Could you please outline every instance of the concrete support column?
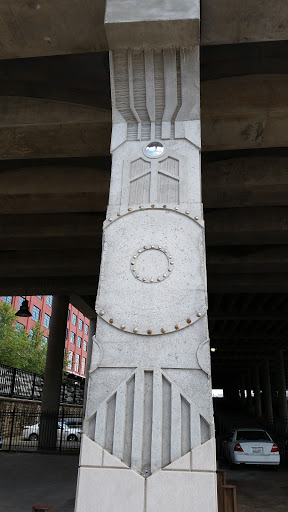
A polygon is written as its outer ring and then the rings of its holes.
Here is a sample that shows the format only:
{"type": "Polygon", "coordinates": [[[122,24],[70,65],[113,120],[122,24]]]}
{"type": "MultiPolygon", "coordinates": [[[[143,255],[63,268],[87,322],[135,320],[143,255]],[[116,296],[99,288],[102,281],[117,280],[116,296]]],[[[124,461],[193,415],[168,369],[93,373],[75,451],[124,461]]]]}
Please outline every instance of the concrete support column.
{"type": "Polygon", "coordinates": [[[65,347],[65,339],[69,301],[69,296],[53,296],[52,311],[50,323],[46,364],[45,370],[43,391],[41,409],[41,414],[39,438],[39,449],[52,449],[56,448],[57,436],[58,414],[59,410],[62,379],[64,351],[65,347]]]}
{"type": "Polygon", "coordinates": [[[245,379],[244,375],[241,375],[240,389],[240,393],[241,403],[244,408],[246,405],[246,398],[245,394],[246,386],[245,379]]]}
{"type": "Polygon", "coordinates": [[[281,420],[285,421],[286,426],[285,430],[287,430],[288,424],[287,398],[286,397],[286,384],[285,367],[284,362],[283,351],[279,350],[276,355],[276,362],[278,379],[278,393],[279,415],[281,420]]]}
{"type": "Polygon", "coordinates": [[[247,406],[251,411],[252,403],[252,390],[251,377],[250,370],[246,378],[246,382],[247,398],[247,406]]]}
{"type": "Polygon", "coordinates": [[[258,366],[256,366],[253,373],[253,377],[254,395],[254,401],[255,415],[258,419],[262,417],[262,407],[261,400],[260,385],[259,370],[258,366]]]}
{"type": "Polygon", "coordinates": [[[86,377],[84,393],[83,409],[85,412],[87,400],[88,386],[89,378],[89,374],[91,363],[92,352],[94,336],[95,336],[96,326],[96,318],[91,318],[90,321],[89,329],[88,342],[87,363],[86,361],[86,377]]]}
{"type": "Polygon", "coordinates": [[[272,395],[271,391],[270,368],[269,361],[270,360],[266,359],[263,364],[262,370],[263,392],[263,404],[264,416],[265,420],[269,422],[269,423],[273,423],[273,418],[272,395]]]}
{"type": "Polygon", "coordinates": [[[217,512],[215,451],[209,342],[208,338],[204,224],[201,191],[200,154],[201,148],[199,34],[200,0],[166,0],[160,3],[156,0],[106,0],[105,26],[110,52],[110,63],[113,128],[111,142],[112,164],[109,204],[104,225],[104,241],[96,309],[98,316],[96,333],[92,351],[76,504],[76,512],[94,512],[96,502],[98,512],[168,512],[173,511],[190,512],[192,508],[204,512],[217,512]]]}

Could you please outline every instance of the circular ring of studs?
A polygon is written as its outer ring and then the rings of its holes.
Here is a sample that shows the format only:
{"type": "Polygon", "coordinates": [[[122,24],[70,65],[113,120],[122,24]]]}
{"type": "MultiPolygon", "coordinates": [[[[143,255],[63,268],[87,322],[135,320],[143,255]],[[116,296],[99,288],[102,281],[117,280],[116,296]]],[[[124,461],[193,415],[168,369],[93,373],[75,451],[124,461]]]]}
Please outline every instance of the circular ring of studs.
{"type": "Polygon", "coordinates": [[[131,259],[130,266],[132,273],[136,279],[144,283],[151,284],[158,283],[167,279],[173,270],[174,266],[174,262],[172,256],[168,254],[168,249],[158,245],[145,245],[137,251],[131,259]],[[149,250],[154,250],[162,252],[166,256],[167,260],[167,271],[163,274],[156,276],[158,277],[152,276],[142,276],[137,272],[136,267],[137,260],[140,255],[149,250]]]}

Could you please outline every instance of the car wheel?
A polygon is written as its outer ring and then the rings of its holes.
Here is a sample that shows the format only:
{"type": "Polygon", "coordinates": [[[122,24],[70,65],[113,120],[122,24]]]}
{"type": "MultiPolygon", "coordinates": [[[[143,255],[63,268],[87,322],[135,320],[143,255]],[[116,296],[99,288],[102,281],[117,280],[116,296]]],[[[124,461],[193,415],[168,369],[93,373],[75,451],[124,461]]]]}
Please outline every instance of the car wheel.
{"type": "Polygon", "coordinates": [[[31,435],[30,433],[29,440],[30,441],[37,441],[38,439],[38,435],[34,433],[32,433],[31,435]]]}
{"type": "Polygon", "coordinates": [[[78,441],[78,439],[76,435],[75,434],[71,434],[67,437],[67,441],[71,441],[73,442],[78,441]]]}

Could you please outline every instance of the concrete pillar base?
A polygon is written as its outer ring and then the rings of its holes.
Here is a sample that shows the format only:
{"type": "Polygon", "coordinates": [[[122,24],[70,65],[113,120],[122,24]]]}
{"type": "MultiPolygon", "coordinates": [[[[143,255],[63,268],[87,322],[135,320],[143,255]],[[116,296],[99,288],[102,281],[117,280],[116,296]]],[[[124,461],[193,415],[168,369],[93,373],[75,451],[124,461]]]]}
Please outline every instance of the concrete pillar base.
{"type": "Polygon", "coordinates": [[[202,512],[217,512],[216,485],[217,487],[215,452],[215,440],[211,439],[202,445],[197,447],[165,467],[146,478],[127,466],[119,459],[111,454],[94,441],[83,435],[80,459],[80,465],[75,512],[96,512],[115,512],[173,512],[177,511],[186,512],[193,510],[198,510],[202,512]]]}

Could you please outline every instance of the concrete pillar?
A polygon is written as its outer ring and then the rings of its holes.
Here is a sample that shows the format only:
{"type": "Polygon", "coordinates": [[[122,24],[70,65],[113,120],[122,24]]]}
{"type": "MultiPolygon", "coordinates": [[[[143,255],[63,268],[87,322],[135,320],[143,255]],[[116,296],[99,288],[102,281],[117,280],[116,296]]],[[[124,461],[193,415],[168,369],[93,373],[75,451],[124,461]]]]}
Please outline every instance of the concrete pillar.
{"type": "Polygon", "coordinates": [[[87,398],[88,388],[89,374],[91,363],[92,352],[93,342],[95,334],[96,328],[96,318],[91,318],[93,319],[90,319],[89,329],[88,342],[88,348],[86,364],[86,377],[84,393],[83,408],[84,412],[86,408],[87,398]]]}
{"type": "Polygon", "coordinates": [[[251,378],[250,371],[249,371],[246,377],[246,381],[247,399],[247,406],[250,410],[252,406],[252,389],[251,378]]]}
{"type": "Polygon", "coordinates": [[[283,351],[279,350],[276,355],[276,363],[278,379],[278,394],[279,414],[280,418],[285,424],[285,430],[287,430],[288,422],[287,400],[286,395],[286,386],[285,367],[284,362],[283,351]]]}
{"type": "Polygon", "coordinates": [[[269,422],[269,423],[273,423],[273,415],[272,398],[271,389],[270,372],[270,368],[269,361],[270,360],[266,359],[263,364],[262,370],[263,390],[263,404],[264,416],[265,420],[269,422]]]}
{"type": "Polygon", "coordinates": [[[224,402],[229,402],[231,397],[230,390],[229,386],[227,385],[223,387],[223,399],[226,401],[224,402]]]}
{"type": "Polygon", "coordinates": [[[61,385],[62,381],[63,363],[65,344],[65,339],[69,301],[69,296],[53,296],[52,311],[50,323],[48,345],[42,398],[39,440],[39,449],[55,449],[57,440],[58,412],[59,412],[61,385]]]}
{"type": "Polygon", "coordinates": [[[246,405],[246,397],[245,393],[246,389],[246,384],[245,377],[242,373],[241,377],[240,386],[240,391],[241,403],[244,408],[246,405]]]}
{"type": "Polygon", "coordinates": [[[160,4],[155,0],[106,0],[105,24],[110,53],[113,130],[111,142],[112,166],[109,204],[104,227],[104,242],[96,309],[98,316],[96,335],[92,353],[76,503],[76,512],[94,512],[96,503],[98,512],[140,512],[189,511],[213,512],[217,511],[214,433],[209,345],[208,340],[204,225],[201,198],[200,148],[199,0],[166,0],[160,4]]]}
{"type": "Polygon", "coordinates": [[[253,373],[253,377],[254,397],[254,401],[255,415],[258,419],[262,417],[262,410],[261,397],[260,388],[259,369],[257,365],[254,369],[253,373]]]}

